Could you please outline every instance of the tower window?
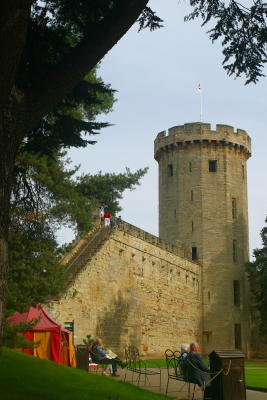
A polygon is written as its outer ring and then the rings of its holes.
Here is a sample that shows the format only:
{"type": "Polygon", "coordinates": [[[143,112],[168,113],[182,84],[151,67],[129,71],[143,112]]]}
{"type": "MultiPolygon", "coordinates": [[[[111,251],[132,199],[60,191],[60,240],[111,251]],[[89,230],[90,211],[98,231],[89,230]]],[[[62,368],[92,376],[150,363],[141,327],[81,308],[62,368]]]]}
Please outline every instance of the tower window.
{"type": "Polygon", "coordinates": [[[233,260],[236,264],[237,260],[237,241],[235,240],[233,240],[233,260]]]}
{"type": "Polygon", "coordinates": [[[192,164],[190,160],[189,165],[189,172],[192,172],[192,164]]]}
{"type": "Polygon", "coordinates": [[[197,260],[197,247],[192,247],[192,260],[197,260]]]}
{"type": "Polygon", "coordinates": [[[242,349],[241,330],[241,324],[239,323],[237,324],[235,324],[234,327],[235,344],[235,349],[241,350],[242,349]]]}
{"type": "Polygon", "coordinates": [[[173,165],[171,164],[169,164],[167,168],[167,173],[168,177],[174,176],[173,175],[173,165]]]}
{"type": "Polygon", "coordinates": [[[192,189],[190,195],[191,201],[195,200],[194,199],[194,193],[192,189]]]}
{"type": "Polygon", "coordinates": [[[238,280],[234,280],[233,282],[234,298],[234,305],[238,307],[240,306],[240,281],[238,280]]]}
{"type": "Polygon", "coordinates": [[[209,172],[216,172],[217,170],[217,160],[209,160],[209,172]]]}
{"type": "Polygon", "coordinates": [[[237,215],[237,203],[235,198],[232,198],[232,218],[235,219],[236,219],[237,215]]]}
{"type": "Polygon", "coordinates": [[[245,177],[245,168],[243,164],[242,166],[242,178],[244,181],[245,177]]]}
{"type": "Polygon", "coordinates": [[[194,221],[191,221],[191,231],[194,232],[194,221]]]}

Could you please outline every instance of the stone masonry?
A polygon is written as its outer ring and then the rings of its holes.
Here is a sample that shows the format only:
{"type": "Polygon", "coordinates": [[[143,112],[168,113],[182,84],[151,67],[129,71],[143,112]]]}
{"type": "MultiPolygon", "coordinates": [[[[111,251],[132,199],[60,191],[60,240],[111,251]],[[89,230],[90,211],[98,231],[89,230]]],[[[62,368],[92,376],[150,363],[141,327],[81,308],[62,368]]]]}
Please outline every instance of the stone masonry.
{"type": "MultiPolygon", "coordinates": [[[[79,241],[64,261],[72,276],[72,281],[65,296],[50,304],[50,311],[61,324],[74,319],[75,325],[75,343],[80,344],[87,334],[101,337],[116,352],[121,353],[126,345],[137,345],[143,355],[162,356],[166,348],[178,349],[181,343],[196,341],[201,342],[205,355],[215,349],[238,349],[250,356],[250,330],[249,290],[245,272],[245,263],[248,259],[248,222],[246,161],[250,157],[251,147],[250,139],[245,131],[225,125],[217,125],[214,131],[209,124],[191,123],[180,126],[176,126],[158,134],[155,143],[155,157],[159,165],[159,238],[124,222],[114,229],[95,227],[86,237],[79,241]]],[[[261,346],[254,347],[254,355],[259,355],[261,346]]],[[[255,321],[253,331],[257,332],[255,321]]]]}
{"type": "Polygon", "coordinates": [[[245,263],[248,259],[248,222],[246,161],[250,156],[250,139],[246,132],[239,129],[235,132],[232,126],[217,125],[215,131],[211,130],[210,124],[192,123],[171,128],[168,132],[160,132],[155,141],[155,157],[159,164],[159,236],[174,244],[178,240],[184,244],[186,256],[198,260],[202,266],[203,342],[205,354],[216,348],[231,349],[239,348],[249,355],[249,312],[248,301],[249,294],[245,273],[245,263]]]}
{"type": "MultiPolygon", "coordinates": [[[[108,346],[118,353],[122,353],[125,346],[130,344],[138,346],[142,354],[147,354],[151,356],[162,356],[166,348],[177,348],[182,343],[200,339],[202,314],[201,307],[201,266],[180,256],[183,252],[182,248],[165,243],[158,238],[128,224],[123,223],[123,227],[112,229],[110,233],[108,228],[103,228],[108,234],[101,248],[97,250],[95,254],[78,272],[64,297],[57,301],[50,304],[49,310],[59,323],[74,320],[75,324],[75,344],[80,344],[87,334],[102,337],[108,346]]],[[[75,256],[81,252],[81,243],[78,243],[72,254],[67,261],[75,260],[75,256]]]]}

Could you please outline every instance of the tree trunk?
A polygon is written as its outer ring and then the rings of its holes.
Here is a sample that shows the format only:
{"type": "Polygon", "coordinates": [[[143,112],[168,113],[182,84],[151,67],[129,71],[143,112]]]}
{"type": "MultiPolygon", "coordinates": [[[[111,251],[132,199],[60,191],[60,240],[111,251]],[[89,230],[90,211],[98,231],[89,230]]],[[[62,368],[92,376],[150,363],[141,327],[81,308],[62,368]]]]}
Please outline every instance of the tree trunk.
{"type": "Polygon", "coordinates": [[[8,256],[8,237],[9,223],[10,201],[14,165],[16,156],[20,141],[17,126],[12,122],[17,119],[10,110],[5,110],[0,119],[0,155],[1,153],[0,162],[0,353],[3,342],[3,330],[5,314],[5,308],[7,293],[8,256]]]}
{"type": "Polygon", "coordinates": [[[28,25],[32,0],[0,0],[0,50],[1,54],[0,61],[0,86],[1,90],[0,99],[0,109],[2,114],[2,108],[5,108],[6,104],[8,103],[13,86],[16,79],[17,70],[18,70],[22,53],[24,48],[28,25]]]}
{"type": "Polygon", "coordinates": [[[4,319],[5,313],[6,295],[7,281],[6,276],[7,278],[8,258],[8,247],[7,238],[1,237],[0,238],[0,341],[0,355],[2,349],[3,341],[2,343],[3,337],[4,319]]]}
{"type": "Polygon", "coordinates": [[[10,198],[13,171],[15,158],[20,141],[18,137],[19,127],[19,122],[15,126],[14,122],[17,115],[14,108],[18,105],[17,99],[21,103],[23,99],[22,94],[14,88],[14,84],[22,53],[24,48],[29,20],[30,11],[32,0],[1,0],[0,5],[0,48],[1,52],[0,67],[0,85],[1,89],[0,102],[0,355],[3,342],[3,330],[5,314],[5,308],[7,292],[8,250],[8,236],[9,220],[10,198]]]}

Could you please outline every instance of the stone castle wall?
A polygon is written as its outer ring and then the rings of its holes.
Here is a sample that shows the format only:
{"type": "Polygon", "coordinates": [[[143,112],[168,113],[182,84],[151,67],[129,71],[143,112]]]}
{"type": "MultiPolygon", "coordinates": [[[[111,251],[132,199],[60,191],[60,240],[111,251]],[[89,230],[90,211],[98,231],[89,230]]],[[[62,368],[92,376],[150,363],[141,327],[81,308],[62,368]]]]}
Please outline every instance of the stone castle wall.
{"type": "Polygon", "coordinates": [[[248,259],[248,231],[246,162],[250,154],[250,139],[246,132],[239,129],[235,132],[233,128],[226,125],[217,125],[216,130],[212,131],[209,124],[195,123],[169,128],[168,135],[162,131],[155,140],[155,157],[159,164],[159,236],[163,239],[174,243],[178,240],[184,243],[186,257],[192,257],[192,248],[196,249],[196,256],[202,267],[203,335],[204,352],[208,353],[215,348],[233,349],[241,347],[247,355],[249,351],[249,329],[248,325],[249,315],[248,298],[249,294],[245,273],[245,263],[248,259]],[[240,298],[235,305],[234,292],[234,281],[238,281],[240,298]],[[209,162],[216,160],[216,172],[209,171],[209,162]],[[233,212],[233,201],[235,201],[235,209],[233,212]],[[238,339],[238,328],[241,335],[238,339]]]}
{"type": "Polygon", "coordinates": [[[166,348],[179,348],[181,343],[200,340],[202,314],[201,307],[201,267],[197,264],[187,260],[159,246],[144,240],[136,235],[115,228],[101,248],[79,274],[64,297],[57,301],[50,304],[49,310],[56,320],[62,324],[66,321],[75,320],[75,344],[79,344],[90,333],[93,337],[100,336],[115,351],[121,353],[126,345],[132,344],[138,346],[142,354],[153,356],[161,356],[166,348]]]}
{"type": "Polygon", "coordinates": [[[94,238],[97,228],[88,233],[86,237],[79,241],[73,250],[64,260],[67,268],[76,263],[80,253],[89,260],[85,266],[77,269],[78,275],[63,298],[50,304],[50,311],[61,324],[65,321],[75,320],[75,343],[79,344],[86,335],[99,336],[116,352],[121,353],[125,345],[132,344],[138,346],[142,354],[160,357],[166,348],[179,348],[181,343],[196,341],[201,343],[206,354],[215,349],[241,349],[248,356],[262,356],[267,349],[258,330],[258,318],[252,318],[252,326],[249,326],[250,317],[249,292],[244,266],[248,258],[247,172],[245,163],[251,154],[251,143],[246,131],[225,125],[217,125],[215,130],[211,130],[210,124],[193,123],[174,127],[158,134],[155,143],[155,158],[159,164],[159,238],[124,222],[107,237],[98,249],[87,257],[86,252],[89,246],[97,248],[94,238]],[[209,171],[209,160],[216,160],[216,172],[209,171]],[[193,247],[197,248],[197,261],[191,261],[193,247]],[[234,290],[234,283],[239,282],[239,297],[234,290]],[[250,353],[250,333],[254,336],[250,353]]]}

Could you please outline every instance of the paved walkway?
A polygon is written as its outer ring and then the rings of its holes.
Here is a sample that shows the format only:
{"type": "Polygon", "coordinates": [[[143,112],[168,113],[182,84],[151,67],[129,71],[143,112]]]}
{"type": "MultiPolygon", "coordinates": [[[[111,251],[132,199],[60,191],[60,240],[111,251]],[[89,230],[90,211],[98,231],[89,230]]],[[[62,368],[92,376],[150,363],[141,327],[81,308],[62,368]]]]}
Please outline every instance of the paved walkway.
{"type": "Polygon", "coordinates": [[[248,390],[247,391],[247,400],[263,400],[267,399],[267,393],[254,391],[248,390]]]}
{"type": "MultiPolygon", "coordinates": [[[[144,376],[141,375],[141,386],[146,389],[156,392],[160,392],[165,394],[165,391],[167,383],[167,373],[166,369],[162,369],[162,381],[161,390],[159,390],[159,375],[154,375],[149,377],[149,383],[144,387],[144,376]]],[[[186,385],[183,383],[178,381],[170,380],[169,383],[168,395],[177,399],[186,399],[188,394],[186,385]]],[[[125,377],[127,382],[132,382],[132,376],[133,378],[133,384],[138,385],[137,379],[138,375],[136,374],[133,375],[131,372],[119,369],[118,372],[120,376],[118,379],[124,380],[125,377]]],[[[267,400],[267,393],[254,391],[250,390],[247,390],[247,400],[267,400]]],[[[198,390],[195,396],[195,400],[203,400],[203,395],[202,391],[198,390]]]]}

